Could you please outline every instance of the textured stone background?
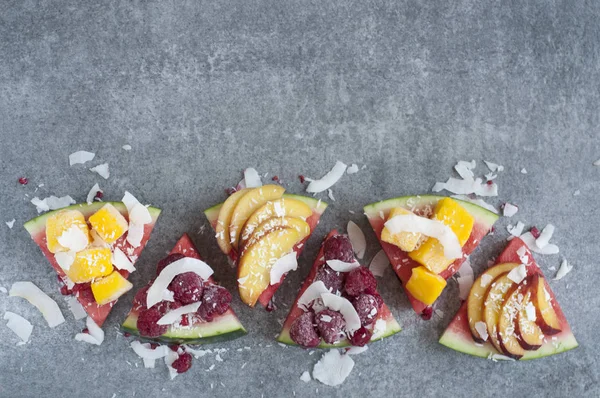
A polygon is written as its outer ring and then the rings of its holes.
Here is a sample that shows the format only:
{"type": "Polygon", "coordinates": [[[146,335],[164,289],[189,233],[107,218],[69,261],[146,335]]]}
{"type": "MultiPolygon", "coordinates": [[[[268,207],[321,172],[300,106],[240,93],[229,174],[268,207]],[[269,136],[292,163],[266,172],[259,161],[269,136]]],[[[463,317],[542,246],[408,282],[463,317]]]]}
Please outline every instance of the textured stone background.
{"type": "MultiPolygon", "coordinates": [[[[387,392],[400,396],[598,396],[599,350],[598,205],[597,194],[600,169],[591,165],[598,157],[600,2],[395,1],[343,2],[301,1],[165,1],[99,2],[4,0],[0,17],[0,286],[9,287],[16,280],[32,280],[67,309],[58,292],[54,274],[21,225],[37,213],[24,195],[70,195],[81,202],[95,181],[100,183],[108,199],[120,199],[124,189],[165,210],[132,279],[138,287],[149,279],[155,263],[183,232],[189,231],[225,286],[234,288],[235,278],[207,228],[201,210],[224,199],[223,189],[239,180],[241,169],[251,166],[280,177],[291,192],[303,192],[296,175],[322,176],[338,159],[368,167],[334,186],[335,199],[301,258],[301,269],[289,277],[276,297],[280,309],[273,313],[245,308],[236,297],[234,305],[250,335],[220,347],[230,348],[221,364],[211,356],[196,360],[191,371],[170,383],[164,366],[147,371],[115,329],[128,310],[133,292],[119,301],[106,324],[107,340],[99,347],[72,341],[82,326],[66,314],[68,322],[51,331],[30,305],[0,293],[0,313],[10,309],[27,317],[35,326],[31,344],[15,348],[16,338],[0,321],[0,396],[19,397],[48,396],[249,396],[384,396],[387,392]],[[381,283],[381,292],[405,330],[357,357],[352,376],[338,389],[300,381],[299,375],[313,366],[319,355],[277,345],[272,339],[315,255],[320,238],[332,227],[344,227],[351,218],[365,229],[370,245],[366,258],[370,259],[379,249],[360,210],[364,204],[390,197],[427,192],[435,181],[446,179],[457,159],[479,160],[478,175],[486,172],[480,160],[494,160],[507,168],[499,177],[500,197],[492,200],[496,205],[508,199],[521,207],[516,218],[540,227],[551,221],[558,227],[554,240],[575,268],[565,279],[551,283],[581,345],[576,351],[528,363],[496,363],[459,354],[436,343],[459,304],[456,284],[451,282],[439,306],[445,315],[427,322],[416,318],[390,269],[381,283]],[[68,167],[67,154],[84,148],[98,156],[88,167],[108,161],[112,175],[106,182],[83,166],[68,167]],[[32,181],[24,188],[16,182],[22,174],[32,181]],[[3,224],[14,217],[17,221],[12,231],[3,224]],[[132,152],[122,151],[123,144],[132,144],[132,152]],[[236,352],[242,346],[252,346],[251,351],[236,352]]],[[[498,254],[505,243],[507,219],[499,221],[497,235],[487,238],[472,259],[476,273],[485,268],[487,259],[498,254]]],[[[560,255],[537,258],[550,277],[560,262],[560,255]]]]}

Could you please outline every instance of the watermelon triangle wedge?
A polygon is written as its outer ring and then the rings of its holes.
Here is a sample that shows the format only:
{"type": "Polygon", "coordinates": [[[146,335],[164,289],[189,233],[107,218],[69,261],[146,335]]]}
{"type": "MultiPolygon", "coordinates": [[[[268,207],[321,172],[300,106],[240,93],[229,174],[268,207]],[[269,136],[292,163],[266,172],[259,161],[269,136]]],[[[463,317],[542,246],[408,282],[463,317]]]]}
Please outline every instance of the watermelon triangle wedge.
{"type": "MultiPolygon", "coordinates": [[[[552,306],[541,311],[539,306],[535,310],[535,314],[531,319],[542,333],[539,337],[539,343],[525,350],[523,355],[515,356],[507,349],[506,344],[500,344],[501,352],[491,343],[492,335],[483,341],[480,337],[476,343],[469,324],[468,300],[463,303],[455,316],[443,334],[439,341],[442,345],[466,354],[493,359],[498,355],[524,360],[540,358],[564,352],[576,348],[578,344],[552,290],[548,284],[541,270],[536,263],[531,252],[520,238],[513,238],[498,258],[495,265],[488,269],[486,273],[495,268],[512,264],[517,265],[527,262],[526,267],[527,277],[521,283],[523,289],[522,294],[535,294],[539,292],[545,296],[540,301],[549,302],[552,306]],[[548,314],[553,314],[550,318],[548,314]]],[[[518,337],[517,345],[529,344],[530,342],[518,337]]],[[[518,330],[520,323],[520,317],[514,321],[513,329],[518,330]]],[[[496,285],[499,279],[494,279],[489,289],[496,285]]],[[[481,284],[482,275],[473,284],[481,284]]],[[[505,297],[509,296],[511,290],[509,290],[505,297]]]]}
{"type": "MultiPolygon", "coordinates": [[[[299,300],[311,285],[316,281],[319,270],[323,265],[326,265],[324,254],[324,245],[321,245],[319,252],[309,274],[305,280],[291,309],[283,325],[282,330],[277,338],[279,342],[290,345],[298,345],[291,337],[290,332],[295,321],[306,312],[299,306],[299,300]]],[[[392,314],[386,304],[383,301],[372,324],[368,328],[372,334],[370,338],[369,342],[377,341],[395,334],[401,331],[401,327],[392,314]]],[[[345,337],[333,344],[328,344],[322,338],[316,347],[321,348],[347,347],[352,345],[349,339],[345,337]]],[[[334,229],[326,237],[324,241],[339,234],[338,231],[334,229]]]]}
{"type": "MultiPolygon", "coordinates": [[[[364,207],[364,211],[375,233],[393,268],[404,287],[412,275],[412,269],[420,265],[397,246],[381,241],[381,234],[390,212],[393,208],[401,207],[418,214],[430,214],[438,201],[445,197],[432,195],[423,195],[419,196],[408,196],[395,198],[370,204],[364,207]]],[[[491,230],[498,218],[497,214],[472,203],[455,199],[474,219],[474,225],[468,240],[463,246],[463,257],[458,259],[439,275],[447,280],[457,272],[467,256],[475,250],[481,241],[491,230]]],[[[423,314],[428,306],[415,298],[405,289],[404,289],[416,314],[423,314]]]]}
{"type": "MultiPolygon", "coordinates": [[[[168,344],[181,344],[200,345],[216,343],[227,341],[243,336],[247,333],[230,306],[223,314],[214,317],[211,321],[205,321],[196,316],[188,317],[186,323],[181,322],[177,324],[169,326],[168,330],[163,334],[157,337],[152,338],[141,336],[137,326],[138,315],[141,309],[134,304],[138,298],[139,292],[127,317],[121,326],[121,330],[136,336],[141,340],[149,342],[168,344]]],[[[201,258],[196,247],[188,235],[184,234],[177,242],[169,254],[180,254],[186,257],[194,258],[200,260],[201,258]]],[[[208,279],[208,283],[214,283],[212,277],[208,279]]]]}
{"type": "MultiPolygon", "coordinates": [[[[78,204],[45,213],[25,223],[24,226],[49,262],[65,285],[67,284],[66,275],[56,261],[54,254],[48,250],[46,235],[46,222],[50,217],[58,212],[66,210],[76,210],[82,213],[86,220],[92,215],[106,204],[111,203],[128,221],[128,212],[126,206],[121,202],[95,202],[90,204],[78,204]]],[[[99,327],[103,324],[110,312],[114,304],[114,301],[103,305],[98,305],[95,300],[89,284],[75,284],[72,290],[86,312],[94,321],[99,327]]],[[[149,239],[161,210],[154,207],[148,207],[151,218],[151,222],[144,225],[143,235],[139,246],[134,248],[126,241],[127,233],[120,237],[112,246],[117,247],[127,254],[132,263],[140,256],[149,239]]],[[[127,278],[129,273],[121,269],[120,274],[127,278]]]]}
{"type": "MultiPolygon", "coordinates": [[[[301,254],[305,243],[312,234],[317,226],[321,216],[327,207],[327,203],[310,197],[286,193],[281,196],[282,200],[299,202],[310,209],[308,217],[304,220],[310,229],[310,233],[303,239],[292,248],[299,257],[301,254]]],[[[205,215],[214,231],[218,231],[218,226],[219,220],[223,213],[231,209],[227,201],[216,205],[204,211],[205,215]]],[[[257,300],[263,307],[267,308],[272,298],[285,279],[285,273],[279,283],[270,284],[262,292],[257,300]]],[[[234,248],[227,253],[230,262],[237,265],[240,257],[234,248]]],[[[242,194],[239,190],[229,198],[242,194]]],[[[266,203],[267,206],[274,201],[272,200],[266,203]]]]}

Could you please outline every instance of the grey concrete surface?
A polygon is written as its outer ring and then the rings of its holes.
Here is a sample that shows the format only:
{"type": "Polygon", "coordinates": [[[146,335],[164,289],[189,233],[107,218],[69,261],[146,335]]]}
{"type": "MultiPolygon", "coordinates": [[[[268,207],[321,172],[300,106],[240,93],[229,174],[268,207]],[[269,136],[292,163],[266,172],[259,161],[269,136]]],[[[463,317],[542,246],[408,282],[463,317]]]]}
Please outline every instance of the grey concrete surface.
{"type": "Polygon", "coordinates": [[[37,310],[0,292],[0,313],[9,310],[25,315],[35,325],[31,343],[16,347],[17,337],[0,321],[0,397],[25,397],[284,396],[469,396],[560,397],[599,396],[598,228],[600,167],[591,166],[599,158],[600,2],[535,1],[260,1],[3,1],[0,20],[0,286],[9,287],[16,280],[31,280],[60,302],[68,322],[50,330],[37,310]],[[567,354],[524,363],[495,363],[454,352],[436,342],[459,305],[456,282],[451,282],[438,307],[444,314],[427,322],[416,318],[390,269],[380,283],[381,292],[405,330],[356,357],[356,366],[346,383],[335,388],[298,378],[316,362],[320,354],[278,346],[273,338],[312,262],[321,237],[332,227],[344,227],[349,219],[357,222],[368,235],[368,260],[380,249],[360,211],[363,205],[389,197],[428,192],[435,181],[447,179],[456,160],[478,160],[478,174],[485,174],[482,159],[497,161],[507,168],[499,177],[500,196],[490,201],[496,205],[508,200],[520,207],[513,220],[501,219],[496,236],[488,237],[471,260],[477,273],[505,244],[507,222],[518,220],[537,226],[554,223],[561,256],[536,257],[550,278],[563,255],[575,266],[572,274],[551,283],[581,345],[567,354]],[[279,177],[291,193],[304,191],[296,176],[321,177],[338,160],[368,166],[355,175],[344,177],[333,189],[335,198],[301,258],[301,269],[290,276],[275,298],[279,309],[273,313],[243,307],[237,297],[233,304],[250,335],[219,347],[230,349],[218,363],[212,355],[195,361],[191,371],[170,382],[165,368],[144,369],[116,328],[130,307],[133,292],[121,299],[106,322],[106,341],[100,348],[72,340],[84,323],[74,321],[59,294],[54,274],[21,225],[36,214],[30,197],[69,194],[81,202],[93,184],[99,182],[107,199],[119,200],[124,189],[165,210],[131,280],[139,287],[149,279],[155,263],[183,232],[189,232],[226,287],[234,288],[235,276],[220,253],[200,211],[224,199],[224,188],[238,181],[245,166],[279,177]],[[69,167],[67,155],[82,148],[98,154],[90,164],[69,167]],[[106,181],[86,169],[102,162],[110,163],[111,177],[106,181]],[[19,176],[30,178],[27,187],[16,183],[19,176]],[[125,143],[134,147],[129,153],[120,149],[125,143]],[[3,223],[16,218],[13,230],[3,223]]]}

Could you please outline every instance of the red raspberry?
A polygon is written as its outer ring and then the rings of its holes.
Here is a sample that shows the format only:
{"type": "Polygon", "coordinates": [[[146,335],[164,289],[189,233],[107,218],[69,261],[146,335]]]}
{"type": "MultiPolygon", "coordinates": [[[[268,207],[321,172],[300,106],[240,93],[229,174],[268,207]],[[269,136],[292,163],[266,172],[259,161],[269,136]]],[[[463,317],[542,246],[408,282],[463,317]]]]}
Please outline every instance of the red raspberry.
{"type": "Polygon", "coordinates": [[[355,259],[353,250],[352,245],[349,239],[346,235],[337,235],[329,238],[324,242],[324,254],[325,260],[338,260],[349,263],[353,263],[355,259]]]}
{"type": "Polygon", "coordinates": [[[354,297],[359,295],[364,292],[370,293],[376,292],[377,282],[375,278],[369,269],[365,267],[358,267],[349,272],[346,277],[345,284],[345,290],[348,295],[354,297]]]}
{"type": "Polygon", "coordinates": [[[322,281],[326,287],[334,293],[342,291],[344,283],[344,273],[337,272],[330,268],[327,264],[323,264],[319,269],[315,277],[315,281],[322,281]]]}
{"type": "Polygon", "coordinates": [[[147,309],[146,305],[147,301],[147,292],[149,288],[153,282],[151,280],[147,285],[139,290],[136,294],[133,301],[133,309],[136,310],[143,310],[147,309]]]}
{"type": "Polygon", "coordinates": [[[137,321],[137,328],[139,332],[142,337],[158,337],[165,333],[168,329],[168,325],[158,325],[157,322],[163,315],[159,309],[155,306],[151,308],[140,311],[137,321]]]}
{"type": "Polygon", "coordinates": [[[216,316],[225,313],[229,308],[232,297],[228,290],[221,286],[213,284],[207,284],[204,288],[202,299],[202,303],[196,313],[203,319],[210,322],[216,316]]]}
{"type": "Polygon", "coordinates": [[[27,185],[28,183],[28,179],[25,177],[20,177],[18,180],[18,182],[22,185],[27,185]]]}
{"type": "Polygon", "coordinates": [[[202,298],[203,290],[203,281],[200,276],[193,272],[188,272],[176,276],[169,285],[168,290],[173,291],[174,299],[185,305],[197,302],[202,298]]]}
{"type": "Polygon", "coordinates": [[[421,314],[421,318],[424,320],[430,320],[432,316],[433,312],[433,309],[430,305],[423,310],[421,314]]]}
{"type": "Polygon", "coordinates": [[[290,337],[293,341],[301,346],[309,348],[318,346],[320,342],[320,338],[314,326],[314,316],[312,312],[306,312],[295,319],[290,328],[290,337]]]}
{"type": "Polygon", "coordinates": [[[352,303],[358,314],[361,321],[362,326],[366,326],[370,325],[377,319],[378,311],[379,306],[377,300],[372,295],[366,294],[362,294],[354,299],[352,303]]]}
{"type": "Polygon", "coordinates": [[[316,325],[320,335],[327,344],[334,344],[345,336],[343,329],[345,328],[346,324],[345,320],[340,312],[329,309],[324,309],[315,315],[316,325]]]}
{"type": "Polygon", "coordinates": [[[185,258],[185,256],[179,253],[175,253],[169,255],[158,262],[157,269],[157,275],[168,265],[174,262],[183,258],[185,258]]]}
{"type": "Polygon", "coordinates": [[[97,191],[93,199],[93,201],[101,201],[101,200],[103,197],[103,192],[101,191],[97,191]]]}
{"type": "Polygon", "coordinates": [[[190,354],[188,353],[182,353],[184,354],[180,354],[178,359],[173,362],[171,366],[178,371],[176,372],[178,373],[183,373],[187,371],[191,368],[192,364],[192,358],[190,354]]]}
{"type": "Polygon", "coordinates": [[[362,347],[366,345],[370,340],[372,335],[372,332],[364,327],[361,327],[353,333],[350,337],[350,341],[353,346],[357,346],[362,347]]]}

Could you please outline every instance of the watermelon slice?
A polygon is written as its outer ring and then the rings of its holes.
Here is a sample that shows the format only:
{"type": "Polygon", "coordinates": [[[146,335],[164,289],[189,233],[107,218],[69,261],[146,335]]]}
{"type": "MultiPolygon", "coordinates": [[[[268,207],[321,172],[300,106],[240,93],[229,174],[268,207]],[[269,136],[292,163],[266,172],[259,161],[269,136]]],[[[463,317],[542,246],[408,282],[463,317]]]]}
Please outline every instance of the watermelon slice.
{"type": "MultiPolygon", "coordinates": [[[[54,254],[48,250],[46,239],[46,220],[55,213],[64,210],[79,210],[87,219],[107,203],[112,204],[128,221],[128,210],[122,202],[96,202],[91,204],[78,204],[46,213],[26,222],[24,226],[62,280],[66,277],[64,272],[55,259],[54,254]]],[[[103,305],[98,305],[95,300],[89,284],[76,284],[73,290],[78,291],[77,298],[87,313],[99,327],[103,324],[115,302],[113,302],[103,305]]],[[[161,211],[160,209],[152,207],[147,207],[153,220],[149,223],[144,225],[144,233],[139,247],[133,248],[126,240],[127,234],[125,234],[115,242],[113,246],[119,248],[125,253],[130,254],[130,259],[139,257],[149,239],[157,219],[161,211]]],[[[129,273],[121,269],[120,273],[127,278],[129,273]]]]}
{"type": "MultiPolygon", "coordinates": [[[[293,305],[283,325],[282,330],[277,338],[279,342],[290,345],[298,345],[290,338],[290,329],[294,321],[305,312],[298,306],[298,300],[306,290],[314,281],[319,269],[325,262],[323,250],[323,245],[319,252],[311,270],[308,276],[305,280],[293,305]]],[[[376,333],[372,337],[371,342],[380,340],[395,334],[401,331],[401,327],[393,316],[386,304],[384,303],[378,313],[375,325],[381,325],[376,333]]],[[[320,348],[346,347],[351,345],[348,339],[344,338],[335,344],[327,344],[322,340],[317,347],[320,348]]],[[[338,235],[338,231],[334,229],[327,235],[326,239],[332,236],[338,235]]]]}
{"type": "MultiPolygon", "coordinates": [[[[420,265],[397,246],[381,241],[381,233],[390,211],[396,207],[401,207],[409,210],[418,215],[432,215],[436,203],[445,197],[430,195],[412,196],[400,197],[374,203],[364,207],[364,211],[394,270],[404,286],[411,277],[412,269],[420,265]]],[[[474,251],[483,237],[491,231],[493,225],[500,216],[488,210],[469,202],[454,199],[475,218],[475,222],[470,237],[463,247],[463,257],[458,259],[440,274],[443,278],[448,279],[456,273],[466,257],[474,251]]],[[[421,314],[428,306],[415,298],[405,289],[415,313],[421,314]]]]}
{"type": "MultiPolygon", "coordinates": [[[[318,224],[321,216],[327,207],[327,203],[316,199],[304,196],[285,193],[282,198],[296,199],[303,202],[309,206],[313,211],[312,215],[308,218],[306,220],[310,227],[312,233],[318,224]]],[[[271,299],[285,278],[285,274],[279,283],[271,285],[266,289],[262,293],[258,300],[266,309],[271,299]]],[[[220,203],[204,211],[205,215],[214,231],[215,230],[222,203],[220,203]]],[[[294,250],[298,256],[301,254],[306,240],[311,236],[309,235],[308,237],[295,246],[294,250]]],[[[233,249],[228,255],[230,260],[234,263],[237,261],[237,254],[233,249]]]]}
{"type": "MultiPolygon", "coordinates": [[[[439,341],[443,345],[460,352],[475,356],[487,358],[498,352],[489,341],[482,344],[474,342],[469,326],[467,312],[467,303],[465,300],[458,312],[445,331],[439,341]]],[[[557,334],[545,336],[541,347],[534,351],[527,351],[521,359],[524,360],[540,358],[560,353],[576,348],[578,344],[552,290],[546,282],[545,289],[551,297],[550,301],[559,321],[561,331],[557,334]]],[[[528,250],[526,255],[530,258],[527,271],[528,275],[544,275],[533,259],[532,253],[527,249],[526,245],[519,237],[511,240],[500,256],[496,259],[496,264],[511,263],[522,263],[516,251],[524,247],[528,250]]]]}
{"type": "MultiPolygon", "coordinates": [[[[171,326],[166,333],[156,338],[148,338],[140,336],[137,326],[137,322],[139,310],[132,308],[121,327],[123,331],[139,337],[141,341],[169,344],[182,344],[201,345],[221,342],[235,339],[244,335],[248,334],[230,307],[224,314],[215,317],[211,322],[206,322],[194,317],[193,324],[183,327],[177,327],[171,326]]],[[[169,254],[179,253],[187,257],[201,259],[197,249],[187,234],[184,234],[175,245],[169,254]]],[[[215,282],[210,277],[209,282],[215,282]]]]}

